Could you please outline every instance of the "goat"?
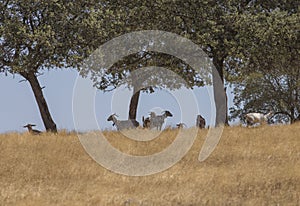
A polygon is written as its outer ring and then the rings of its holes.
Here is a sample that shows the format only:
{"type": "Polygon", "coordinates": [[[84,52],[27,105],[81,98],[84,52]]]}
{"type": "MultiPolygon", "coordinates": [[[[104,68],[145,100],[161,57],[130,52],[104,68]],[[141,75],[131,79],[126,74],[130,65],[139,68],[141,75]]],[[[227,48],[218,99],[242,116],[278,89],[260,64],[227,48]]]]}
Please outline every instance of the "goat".
{"type": "Polygon", "coordinates": [[[150,118],[149,117],[145,118],[144,117],[143,115],[142,120],[143,124],[143,128],[150,128],[150,118]]]}
{"type": "Polygon", "coordinates": [[[178,129],[182,129],[183,127],[187,127],[185,123],[180,123],[176,124],[176,125],[178,129]]]}
{"type": "Polygon", "coordinates": [[[258,123],[262,124],[267,122],[269,118],[273,115],[273,111],[270,111],[269,113],[265,115],[262,113],[249,113],[244,116],[246,121],[247,126],[251,126],[257,123],[258,123]]]}
{"type": "Polygon", "coordinates": [[[34,135],[38,135],[42,133],[42,132],[38,130],[33,129],[31,128],[37,125],[32,124],[28,124],[24,126],[23,127],[28,129],[29,133],[30,133],[34,135]]]}
{"type": "Polygon", "coordinates": [[[201,115],[197,115],[196,124],[196,126],[202,129],[205,128],[206,122],[206,121],[201,115]]]}
{"type": "Polygon", "coordinates": [[[166,110],[167,111],[164,111],[162,115],[156,115],[150,118],[150,129],[155,128],[158,130],[161,130],[163,124],[165,119],[168,117],[172,117],[173,116],[172,113],[166,110]]]}
{"type": "Polygon", "coordinates": [[[113,122],[113,126],[116,126],[118,131],[121,130],[126,129],[130,129],[135,128],[139,126],[139,121],[138,123],[135,119],[125,120],[117,120],[116,116],[118,115],[115,114],[113,114],[108,117],[107,121],[111,121],[113,122]]]}
{"type": "Polygon", "coordinates": [[[150,112],[150,117],[144,118],[144,115],[142,118],[143,124],[143,128],[150,128],[150,126],[151,122],[150,124],[151,120],[150,119],[155,117],[156,116],[155,112],[150,112]]]}

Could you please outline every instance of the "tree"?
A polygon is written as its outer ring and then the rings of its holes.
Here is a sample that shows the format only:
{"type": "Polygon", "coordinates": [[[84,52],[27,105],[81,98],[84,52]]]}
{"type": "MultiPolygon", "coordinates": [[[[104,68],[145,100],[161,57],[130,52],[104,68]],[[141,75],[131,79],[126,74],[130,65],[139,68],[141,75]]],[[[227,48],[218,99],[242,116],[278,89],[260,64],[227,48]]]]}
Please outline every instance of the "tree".
{"type": "Polygon", "coordinates": [[[0,72],[19,74],[29,82],[34,94],[44,125],[47,131],[57,132],[56,125],[51,116],[41,87],[38,80],[38,74],[43,70],[48,69],[59,68],[76,67],[80,61],[90,53],[94,40],[94,32],[85,32],[93,30],[99,32],[100,25],[102,22],[94,20],[94,15],[97,15],[97,8],[95,2],[75,1],[62,1],[64,2],[55,1],[18,0],[8,0],[0,2],[0,32],[1,36],[0,43],[0,72]]]}
{"type": "MultiPolygon", "coordinates": [[[[212,59],[217,70],[213,72],[214,85],[215,91],[216,108],[217,112],[216,125],[223,123],[228,123],[227,118],[223,119],[224,115],[222,114],[227,114],[227,109],[226,104],[224,101],[226,95],[224,91],[224,77],[223,73],[224,67],[224,62],[230,51],[233,47],[236,39],[234,39],[237,32],[232,26],[234,21],[234,17],[228,8],[231,5],[216,1],[173,1],[171,2],[159,0],[155,1],[137,1],[139,2],[126,1],[118,2],[114,1],[110,1],[110,10],[116,11],[115,16],[120,17],[119,21],[121,22],[118,31],[121,34],[127,32],[138,30],[157,29],[172,32],[188,38],[201,45],[212,59]],[[216,84],[220,80],[223,84],[216,84]]],[[[139,93],[136,93],[135,100],[139,93]]],[[[129,116],[134,118],[134,114],[129,116]]],[[[125,64],[129,66],[131,64],[125,64]]]]}
{"type": "Polygon", "coordinates": [[[148,51],[144,51],[127,56],[108,68],[101,68],[99,71],[97,60],[93,61],[88,68],[88,70],[81,70],[82,74],[86,75],[90,73],[92,79],[95,87],[105,92],[114,90],[121,85],[125,85],[133,90],[133,94],[130,102],[128,119],[136,119],[137,108],[140,94],[140,92],[152,93],[157,89],[168,89],[172,90],[181,88],[182,87],[192,88],[195,86],[203,86],[205,81],[202,74],[200,74],[193,68],[181,60],[171,55],[148,51]],[[97,65],[94,70],[92,65],[97,65]]]}
{"type": "Polygon", "coordinates": [[[125,15],[123,15],[121,30],[130,31],[148,29],[157,29],[172,32],[188,38],[203,48],[203,49],[212,60],[216,70],[213,70],[214,96],[216,104],[216,125],[223,124],[228,124],[226,95],[224,87],[226,67],[226,62],[230,59],[238,56],[239,36],[239,31],[235,24],[240,14],[247,12],[256,5],[250,6],[251,1],[238,1],[232,0],[227,2],[214,0],[200,1],[193,0],[187,1],[169,1],[157,0],[155,1],[141,1],[137,2],[127,1],[122,1],[122,3],[111,1],[113,6],[112,10],[119,7],[118,11],[125,11],[125,15]]]}
{"type": "Polygon", "coordinates": [[[275,112],[275,121],[280,122],[288,122],[293,123],[297,120],[299,120],[300,110],[300,100],[299,102],[300,94],[300,71],[295,69],[286,71],[279,69],[273,69],[271,73],[265,73],[261,71],[254,72],[248,76],[245,80],[235,87],[234,93],[235,93],[234,103],[235,105],[231,110],[231,117],[234,118],[238,117],[243,119],[244,114],[251,112],[259,112],[266,113],[271,110],[275,112]]]}
{"type": "MultiPolygon", "coordinates": [[[[248,29],[243,26],[243,18],[249,14],[256,16],[260,14],[267,14],[277,9],[285,10],[291,13],[297,12],[297,4],[290,0],[283,3],[279,0],[270,2],[249,0],[241,1],[234,0],[226,1],[211,0],[199,1],[195,0],[183,1],[167,1],[163,0],[147,1],[138,1],[134,2],[125,0],[123,1],[108,1],[109,10],[115,15],[113,21],[119,22],[118,27],[112,27],[109,31],[118,35],[137,30],[162,30],[172,32],[190,39],[197,44],[200,45],[212,60],[216,69],[217,70],[213,70],[214,96],[216,104],[216,125],[223,124],[228,124],[227,111],[226,94],[224,88],[225,81],[229,81],[229,77],[233,70],[230,65],[232,60],[247,61],[248,55],[243,52],[247,45],[251,43],[252,36],[244,31],[248,29]],[[245,41],[245,45],[240,43],[245,41]]],[[[253,25],[255,31],[259,31],[260,28],[253,25]]],[[[130,62],[125,65],[131,66],[130,62]]]]}
{"type": "Polygon", "coordinates": [[[240,62],[240,69],[232,70],[232,80],[235,84],[235,97],[234,101],[235,105],[231,110],[232,118],[240,117],[242,119],[243,114],[255,110],[266,112],[270,110],[277,112],[273,120],[279,122],[283,121],[292,123],[300,119],[300,63],[299,54],[300,52],[298,32],[300,28],[300,24],[298,23],[299,15],[296,11],[296,7],[287,11],[283,11],[278,8],[267,13],[254,14],[248,14],[242,17],[240,25],[244,27],[242,31],[251,35],[251,43],[248,39],[243,42],[244,54],[243,62],[240,62]]]}
{"type": "MultiPolygon", "coordinates": [[[[217,71],[213,70],[213,79],[220,78],[223,82],[230,81],[231,75],[236,76],[241,73],[235,73],[236,69],[231,64],[233,60],[239,62],[246,62],[251,55],[248,50],[253,44],[253,37],[255,32],[259,34],[264,35],[261,31],[260,18],[261,15],[268,15],[276,10],[280,10],[289,15],[295,14],[299,16],[298,12],[299,4],[291,0],[283,2],[279,0],[273,1],[255,1],[251,0],[239,1],[232,0],[228,1],[224,1],[208,0],[199,2],[191,1],[179,3],[183,9],[178,10],[177,15],[186,29],[188,37],[202,46],[204,50],[213,60],[214,65],[217,71]],[[245,21],[252,25],[245,24],[245,21]],[[255,18],[248,18],[250,16],[255,18]],[[250,29],[254,30],[249,32],[250,29]]],[[[227,101],[224,105],[224,94],[221,93],[222,89],[222,85],[216,85],[214,80],[214,96],[216,103],[216,125],[224,122],[228,125],[227,108],[227,101]],[[226,114],[225,121],[223,118],[225,109],[226,114]]],[[[253,52],[259,52],[262,47],[252,47],[253,52]]],[[[264,26],[273,28],[270,23],[264,26]]],[[[262,45],[263,48],[269,45],[267,44],[262,45]]],[[[297,31],[295,29],[291,31],[297,31]]]]}

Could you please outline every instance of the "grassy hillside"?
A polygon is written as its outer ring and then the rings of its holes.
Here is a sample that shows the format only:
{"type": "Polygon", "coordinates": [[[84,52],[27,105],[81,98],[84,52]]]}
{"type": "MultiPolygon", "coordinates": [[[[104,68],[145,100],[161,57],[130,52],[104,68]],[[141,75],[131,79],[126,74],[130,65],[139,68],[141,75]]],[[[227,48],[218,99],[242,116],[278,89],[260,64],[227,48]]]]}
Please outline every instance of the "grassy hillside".
{"type": "MultiPolygon", "coordinates": [[[[144,177],[130,177],[116,174],[105,169],[92,160],[83,149],[76,135],[61,132],[57,135],[49,134],[44,134],[40,136],[32,136],[28,134],[0,134],[0,205],[156,205],[266,205],[300,205],[300,124],[284,126],[268,126],[253,128],[245,128],[239,127],[225,128],[222,138],[216,149],[206,161],[200,163],[197,159],[207,131],[203,129],[199,134],[191,150],[180,162],[166,171],[157,174],[144,177]]],[[[116,148],[129,154],[140,155],[152,154],[160,151],[172,142],[176,135],[176,130],[166,130],[159,137],[149,142],[138,142],[125,138],[119,132],[104,132],[108,139],[116,148]]],[[[150,135],[144,131],[138,131],[140,135],[150,135]]]]}

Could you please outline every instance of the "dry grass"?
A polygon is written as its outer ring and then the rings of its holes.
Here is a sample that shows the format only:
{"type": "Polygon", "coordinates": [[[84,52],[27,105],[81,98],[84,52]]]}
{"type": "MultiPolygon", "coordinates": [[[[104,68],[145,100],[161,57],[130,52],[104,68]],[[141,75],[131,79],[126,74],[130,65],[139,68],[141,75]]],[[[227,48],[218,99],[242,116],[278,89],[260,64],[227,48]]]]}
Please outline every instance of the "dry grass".
{"type": "MultiPolygon", "coordinates": [[[[6,134],[0,135],[0,205],[165,205],[296,205],[300,205],[300,124],[285,126],[267,126],[249,129],[240,127],[234,127],[225,129],[221,140],[216,149],[206,161],[200,163],[197,159],[207,131],[201,130],[191,150],[180,162],[166,171],[153,175],[142,177],[129,177],[113,173],[100,166],[89,157],[82,147],[76,135],[62,132],[57,135],[49,134],[44,134],[40,136],[32,136],[28,134],[6,134]]],[[[104,132],[112,145],[127,153],[138,155],[152,154],[161,150],[172,142],[176,135],[176,130],[167,130],[161,136],[149,142],[137,142],[125,138],[117,132],[104,132]]]]}

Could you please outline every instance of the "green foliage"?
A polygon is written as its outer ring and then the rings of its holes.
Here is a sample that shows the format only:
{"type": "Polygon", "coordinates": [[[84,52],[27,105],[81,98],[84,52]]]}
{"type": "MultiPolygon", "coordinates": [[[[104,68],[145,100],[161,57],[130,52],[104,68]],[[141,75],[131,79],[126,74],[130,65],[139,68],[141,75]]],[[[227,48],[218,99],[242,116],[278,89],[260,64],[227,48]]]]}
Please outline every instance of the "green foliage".
{"type": "Polygon", "coordinates": [[[47,131],[57,132],[56,125],[53,120],[50,113],[40,85],[37,78],[37,74],[40,70],[47,69],[77,67],[80,61],[91,53],[99,30],[104,23],[95,18],[101,15],[101,10],[102,6],[96,1],[91,1],[87,2],[79,0],[75,1],[56,1],[20,0],[6,0],[0,2],[0,72],[19,74],[29,82],[35,97],[45,127],[47,131]]]}
{"type": "MultiPolygon", "coordinates": [[[[227,3],[216,1],[168,1],[164,0],[148,1],[138,1],[134,2],[125,0],[121,2],[117,1],[108,1],[107,7],[115,16],[114,21],[119,22],[118,27],[107,28],[106,32],[120,35],[129,32],[140,30],[162,30],[172,32],[188,38],[202,47],[210,57],[218,60],[218,70],[222,74],[223,66],[223,62],[232,49],[236,45],[236,41],[235,37],[238,32],[234,27],[235,15],[238,3],[227,3]]],[[[167,66],[170,70],[174,71],[188,82],[188,87],[199,86],[203,86],[204,81],[198,78],[198,74],[194,71],[184,62],[180,62],[172,57],[168,57],[164,54],[150,54],[147,52],[148,57],[143,59],[139,54],[135,54],[118,62],[111,68],[105,68],[107,72],[98,72],[92,73],[92,79],[98,88],[104,90],[108,88],[112,89],[119,85],[129,74],[142,66],[157,65],[167,66]]],[[[169,88],[180,88],[180,86],[173,84],[168,85],[159,85],[162,87],[166,86],[169,88]]],[[[82,70],[81,75],[88,76],[87,71],[82,70]]],[[[99,36],[98,39],[102,39],[106,37],[99,36]]],[[[115,37],[111,34],[110,38],[115,37]]]]}
{"type": "Polygon", "coordinates": [[[300,25],[299,21],[300,17],[296,6],[292,9],[288,5],[289,10],[281,10],[279,6],[267,12],[253,13],[247,13],[240,16],[239,21],[235,24],[239,25],[240,31],[240,35],[245,37],[241,39],[241,48],[240,52],[243,63],[239,62],[239,68],[231,69],[231,77],[230,81],[234,83],[236,87],[234,92],[235,96],[234,102],[235,106],[231,110],[232,118],[241,117],[248,112],[258,111],[265,112],[271,109],[275,111],[277,115],[282,117],[275,119],[280,122],[283,118],[287,121],[293,122],[300,118],[300,61],[299,57],[300,51],[299,33],[300,25]]]}
{"type": "MultiPolygon", "coordinates": [[[[285,115],[287,121],[291,121],[292,122],[296,121],[300,114],[300,71],[295,69],[289,71],[284,74],[279,74],[282,73],[281,69],[274,70],[273,68],[272,72],[257,71],[252,73],[235,87],[234,92],[235,96],[234,101],[234,106],[231,110],[232,118],[240,117],[249,112],[259,112],[266,113],[271,110],[275,111],[276,114],[285,115]]],[[[281,119],[276,120],[281,122],[281,119]]]]}
{"type": "Polygon", "coordinates": [[[166,54],[162,54],[155,52],[147,51],[127,56],[122,59],[109,68],[105,68],[86,71],[83,72],[90,72],[96,88],[105,91],[110,91],[121,85],[127,85],[129,88],[136,87],[144,91],[152,92],[156,89],[168,88],[172,90],[182,88],[180,87],[185,87],[193,89],[194,86],[203,86],[205,81],[204,76],[193,68],[181,60],[173,56],[166,54]],[[163,68],[165,69],[158,69],[163,68]]]}
{"type": "Polygon", "coordinates": [[[40,69],[57,67],[61,68],[77,66],[78,62],[88,55],[91,51],[92,46],[95,40],[95,32],[85,32],[88,31],[98,31],[103,22],[97,21],[95,18],[98,14],[99,6],[93,2],[86,3],[85,1],[48,1],[26,0],[9,0],[5,1],[1,1],[0,6],[1,10],[0,25],[1,38],[0,45],[0,71],[7,71],[12,73],[27,72],[31,71],[36,72],[40,69]]]}
{"type": "MultiPolygon", "coordinates": [[[[190,39],[204,50],[212,60],[222,79],[237,86],[235,92],[235,106],[232,110],[232,117],[239,117],[245,112],[258,108],[262,111],[266,111],[271,107],[278,112],[289,114],[291,119],[296,118],[299,113],[299,36],[300,25],[299,2],[291,0],[277,0],[273,1],[233,0],[226,1],[206,0],[202,1],[194,0],[183,1],[179,0],[132,1],[126,0],[122,1],[110,0],[100,2],[95,0],[87,2],[82,0],[72,1],[4,0],[0,2],[0,72],[21,73],[30,71],[36,73],[41,69],[75,67],[79,67],[81,61],[87,57],[101,45],[109,40],[128,32],[144,30],[161,30],[171,32],[190,39]]],[[[165,66],[183,78],[187,83],[186,87],[202,86],[206,83],[186,62],[165,54],[145,51],[141,53],[136,53],[122,59],[101,73],[94,72],[91,77],[96,87],[104,91],[112,89],[121,84],[126,84],[130,87],[134,86],[131,82],[125,81],[133,71],[145,66],[165,66]]],[[[160,79],[156,79],[158,88],[179,88],[183,85],[172,81],[163,82],[163,75],[160,79]]],[[[148,87],[143,90],[152,92],[154,88],[148,87]]],[[[83,77],[88,75],[87,71],[81,70],[83,77]]]]}

